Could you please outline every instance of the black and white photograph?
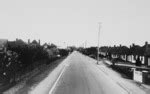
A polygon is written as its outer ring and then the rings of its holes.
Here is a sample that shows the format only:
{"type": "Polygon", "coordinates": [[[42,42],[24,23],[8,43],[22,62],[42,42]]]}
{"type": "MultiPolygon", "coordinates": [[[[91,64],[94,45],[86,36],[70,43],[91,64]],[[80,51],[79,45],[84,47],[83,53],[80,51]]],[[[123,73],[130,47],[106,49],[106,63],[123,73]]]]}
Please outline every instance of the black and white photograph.
{"type": "Polygon", "coordinates": [[[0,0],[0,94],[150,94],[150,0],[0,0]]]}

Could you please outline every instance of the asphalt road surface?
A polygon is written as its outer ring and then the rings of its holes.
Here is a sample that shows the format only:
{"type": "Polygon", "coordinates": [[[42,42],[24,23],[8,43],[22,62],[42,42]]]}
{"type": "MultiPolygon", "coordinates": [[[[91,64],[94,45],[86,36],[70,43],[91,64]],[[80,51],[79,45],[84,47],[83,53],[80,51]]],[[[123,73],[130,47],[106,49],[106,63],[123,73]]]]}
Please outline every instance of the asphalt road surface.
{"type": "Polygon", "coordinates": [[[62,74],[58,80],[56,85],[51,93],[52,94],[130,94],[126,90],[121,87],[110,78],[93,63],[90,58],[83,55],[77,52],[75,52],[69,57],[69,61],[62,74]]]}

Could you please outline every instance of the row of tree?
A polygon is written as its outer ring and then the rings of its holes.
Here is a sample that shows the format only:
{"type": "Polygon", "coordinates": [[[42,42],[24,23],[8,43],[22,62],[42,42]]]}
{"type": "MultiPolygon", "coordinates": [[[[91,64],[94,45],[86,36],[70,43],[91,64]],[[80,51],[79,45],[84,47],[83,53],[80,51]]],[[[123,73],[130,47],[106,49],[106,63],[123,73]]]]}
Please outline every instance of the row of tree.
{"type": "Polygon", "coordinates": [[[13,78],[21,71],[23,75],[24,73],[32,70],[36,67],[37,67],[42,64],[48,64],[52,61],[57,59],[60,53],[60,56],[64,56],[68,55],[68,51],[64,49],[58,49],[56,45],[52,44],[40,45],[35,39],[33,42],[29,43],[27,43],[19,39],[20,40],[12,41],[8,41],[7,46],[7,51],[5,53],[1,53],[0,56],[0,81],[3,82],[5,81],[8,82],[13,78]],[[37,63],[40,61],[45,61],[41,63],[37,63]],[[48,47],[45,47],[46,46],[48,47]]]}
{"type": "MultiPolygon", "coordinates": [[[[147,50],[149,45],[148,45],[147,41],[144,46],[141,46],[133,44],[133,45],[129,47],[120,45],[121,46],[112,46],[114,47],[108,46],[103,46],[99,48],[99,49],[101,53],[106,53],[104,54],[106,55],[102,54],[100,56],[104,55],[102,56],[106,56],[111,59],[111,56],[112,54],[117,56],[119,59],[121,55],[125,55],[123,56],[128,57],[129,55],[133,55],[134,57],[141,56],[150,56],[150,52],[147,50]]],[[[79,52],[80,51],[85,54],[88,55],[94,55],[96,58],[97,54],[97,47],[91,47],[87,48],[79,48],[79,52]]]]}

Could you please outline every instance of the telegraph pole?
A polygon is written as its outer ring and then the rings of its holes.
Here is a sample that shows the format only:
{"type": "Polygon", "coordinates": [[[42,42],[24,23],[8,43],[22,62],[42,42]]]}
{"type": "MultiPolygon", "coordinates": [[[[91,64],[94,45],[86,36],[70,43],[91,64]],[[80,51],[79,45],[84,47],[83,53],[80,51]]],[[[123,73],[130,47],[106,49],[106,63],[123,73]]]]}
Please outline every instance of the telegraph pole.
{"type": "Polygon", "coordinates": [[[98,24],[99,26],[98,35],[98,39],[97,52],[97,64],[99,64],[99,45],[100,33],[101,26],[101,22],[99,22],[98,24]]]}

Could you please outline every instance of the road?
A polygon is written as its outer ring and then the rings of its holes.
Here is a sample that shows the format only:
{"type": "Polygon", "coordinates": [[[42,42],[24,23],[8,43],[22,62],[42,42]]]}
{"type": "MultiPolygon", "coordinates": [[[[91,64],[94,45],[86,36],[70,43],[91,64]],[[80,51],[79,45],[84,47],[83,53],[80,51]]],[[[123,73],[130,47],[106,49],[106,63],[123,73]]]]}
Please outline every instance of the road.
{"type": "Polygon", "coordinates": [[[121,75],[117,73],[106,66],[103,62],[99,62],[99,65],[96,64],[96,60],[93,59],[88,57],[88,56],[83,55],[80,53],[76,51],[71,54],[61,63],[51,72],[49,74],[46,78],[34,87],[29,89],[31,90],[27,93],[21,93],[24,94],[146,94],[145,91],[138,86],[136,86],[133,82],[126,80],[120,76],[121,75]]]}
{"type": "Polygon", "coordinates": [[[121,87],[110,78],[102,71],[97,67],[95,63],[92,62],[90,58],[83,55],[77,52],[75,52],[69,57],[70,61],[70,62],[67,63],[67,65],[60,78],[56,83],[53,90],[49,93],[54,94],[130,94],[125,89],[121,87]]]}
{"type": "MultiPolygon", "coordinates": [[[[120,74],[114,71],[108,67],[102,62],[99,62],[99,65],[95,64],[97,63],[96,60],[93,59],[80,53],[75,51],[66,58],[57,66],[51,71],[48,71],[48,70],[42,73],[44,75],[40,75],[34,78],[35,79],[30,79],[30,81],[22,84],[22,83],[3,93],[4,94],[150,94],[149,91],[150,90],[143,90],[144,88],[140,89],[142,88],[138,86],[131,80],[124,79],[120,74]],[[36,84],[29,85],[29,83],[34,83],[36,84]],[[44,80],[39,80],[42,78],[44,80]],[[36,81],[41,81],[37,83],[36,81]],[[147,93],[144,92],[146,91],[147,93]],[[46,72],[46,76],[45,74],[46,72]]],[[[55,66],[53,66],[51,65],[50,69],[55,66]]]]}

